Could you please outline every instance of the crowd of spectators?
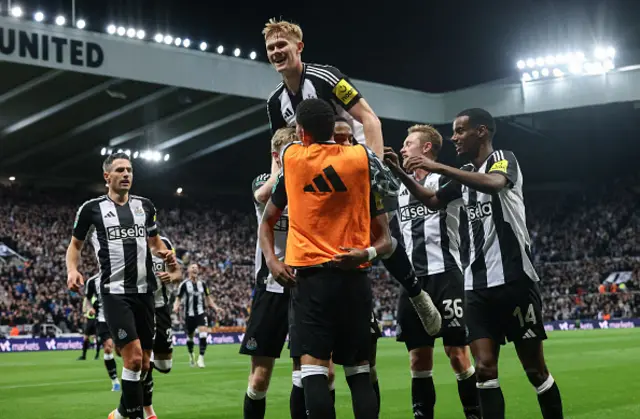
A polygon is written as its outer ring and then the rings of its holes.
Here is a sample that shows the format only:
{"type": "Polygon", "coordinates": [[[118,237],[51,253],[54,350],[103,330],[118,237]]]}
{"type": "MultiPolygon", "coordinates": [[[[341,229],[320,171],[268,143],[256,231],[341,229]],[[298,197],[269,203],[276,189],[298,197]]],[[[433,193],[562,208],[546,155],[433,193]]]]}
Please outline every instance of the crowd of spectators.
{"type": "MultiPolygon", "coordinates": [[[[542,280],[545,320],[566,320],[580,318],[640,317],[640,227],[639,194],[626,183],[618,183],[589,192],[549,193],[541,200],[537,192],[527,196],[528,220],[533,243],[534,262],[542,280]],[[601,286],[610,273],[622,271],[631,272],[631,277],[624,286],[601,286]]],[[[81,330],[83,320],[81,309],[82,294],[69,292],[66,287],[65,255],[76,210],[83,199],[66,196],[64,201],[55,201],[60,195],[0,187],[0,241],[21,257],[4,257],[0,264],[0,325],[28,325],[55,324],[65,333],[81,330]]],[[[158,221],[162,234],[168,237],[177,249],[178,256],[186,263],[198,262],[221,312],[215,314],[215,326],[244,326],[249,315],[253,279],[256,238],[256,221],[250,205],[238,210],[211,205],[190,208],[159,206],[158,221]]],[[[384,324],[393,325],[398,291],[397,284],[380,265],[373,270],[376,315],[384,324]]],[[[82,254],[82,272],[86,278],[98,272],[93,249],[87,244],[82,254]]]]}

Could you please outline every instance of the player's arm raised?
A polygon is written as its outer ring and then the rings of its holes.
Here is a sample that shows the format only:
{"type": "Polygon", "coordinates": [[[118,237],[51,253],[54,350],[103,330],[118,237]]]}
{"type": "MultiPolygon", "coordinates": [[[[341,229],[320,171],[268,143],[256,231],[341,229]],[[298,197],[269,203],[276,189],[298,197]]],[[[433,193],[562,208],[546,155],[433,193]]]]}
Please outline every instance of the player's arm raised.
{"type": "Polygon", "coordinates": [[[363,124],[364,133],[367,146],[378,156],[382,156],[384,144],[380,120],[365,99],[362,98],[349,110],[349,114],[355,118],[358,121],[363,124]]]}

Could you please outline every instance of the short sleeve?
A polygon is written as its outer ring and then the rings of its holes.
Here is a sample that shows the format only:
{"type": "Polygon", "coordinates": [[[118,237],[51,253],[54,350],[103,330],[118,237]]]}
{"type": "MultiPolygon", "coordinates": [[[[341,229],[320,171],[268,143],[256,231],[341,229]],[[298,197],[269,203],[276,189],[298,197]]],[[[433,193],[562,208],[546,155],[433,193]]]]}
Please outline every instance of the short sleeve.
{"type": "Polygon", "coordinates": [[[153,203],[149,200],[144,200],[143,203],[147,215],[146,224],[147,233],[148,237],[154,237],[158,234],[158,230],[156,222],[157,214],[156,208],[153,203]]]}
{"type": "Polygon", "coordinates": [[[282,169],[278,175],[275,185],[272,190],[271,200],[274,205],[283,211],[287,205],[288,199],[285,185],[284,176],[284,172],[282,169]]]}
{"type": "Polygon", "coordinates": [[[510,151],[497,150],[495,154],[494,163],[488,168],[487,173],[498,173],[506,177],[508,181],[508,187],[511,188],[518,182],[519,167],[518,162],[514,154],[510,151]]]}
{"type": "Polygon", "coordinates": [[[439,201],[445,205],[449,203],[458,199],[462,198],[462,186],[459,182],[443,177],[439,178],[439,187],[436,192],[436,196],[439,201]]]}
{"type": "MultiPolygon", "coordinates": [[[[356,88],[351,80],[337,68],[330,66],[309,65],[307,69],[307,73],[313,75],[326,84],[327,92],[327,96],[348,111],[363,97],[356,88]]],[[[324,99],[330,99],[322,97],[324,99]]]]}
{"type": "Polygon", "coordinates": [[[165,237],[161,237],[161,239],[165,245],[168,250],[175,254],[176,252],[176,251],[172,243],[169,239],[165,237]]]}
{"type": "Polygon", "coordinates": [[[79,240],[84,241],[92,225],[92,212],[93,206],[91,202],[86,202],[81,206],[77,212],[73,227],[72,236],[79,240]]]}

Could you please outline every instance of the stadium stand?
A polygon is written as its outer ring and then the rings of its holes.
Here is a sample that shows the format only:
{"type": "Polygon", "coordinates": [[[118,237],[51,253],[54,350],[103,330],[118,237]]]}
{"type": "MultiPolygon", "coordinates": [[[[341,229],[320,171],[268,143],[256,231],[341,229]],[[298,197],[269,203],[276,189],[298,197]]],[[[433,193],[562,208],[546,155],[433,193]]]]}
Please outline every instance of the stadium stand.
{"type": "MultiPolygon", "coordinates": [[[[606,319],[640,317],[640,195],[635,177],[586,191],[562,192],[531,192],[529,223],[534,245],[533,254],[542,279],[545,304],[545,320],[606,319]]],[[[81,295],[66,290],[64,260],[70,225],[77,207],[86,198],[72,192],[27,190],[2,187],[0,191],[0,242],[20,256],[9,257],[6,251],[0,261],[0,327],[7,335],[15,325],[21,334],[46,335],[41,324],[54,324],[63,332],[77,332],[82,328],[81,295]]],[[[248,206],[219,206],[202,204],[187,208],[174,202],[172,206],[159,206],[158,219],[162,232],[175,243],[179,257],[186,263],[195,262],[200,264],[218,305],[224,310],[213,318],[212,326],[242,328],[249,314],[253,278],[256,220],[248,206]]],[[[394,327],[398,288],[383,267],[375,267],[374,272],[375,313],[385,326],[394,327]]],[[[83,251],[83,272],[87,278],[96,271],[95,257],[89,245],[83,251]]],[[[180,318],[174,317],[174,327],[180,328],[180,318]]]]}

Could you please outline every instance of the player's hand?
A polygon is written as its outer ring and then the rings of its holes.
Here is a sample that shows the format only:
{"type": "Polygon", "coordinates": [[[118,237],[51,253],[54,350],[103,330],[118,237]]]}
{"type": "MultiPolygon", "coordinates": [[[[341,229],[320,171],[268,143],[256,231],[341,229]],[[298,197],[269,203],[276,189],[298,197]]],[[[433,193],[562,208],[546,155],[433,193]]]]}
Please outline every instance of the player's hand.
{"type": "Polygon", "coordinates": [[[348,252],[343,254],[334,255],[333,260],[340,268],[345,269],[354,269],[369,261],[369,256],[368,252],[364,249],[360,249],[344,247],[340,247],[340,251],[341,250],[348,252]]]}
{"type": "Polygon", "coordinates": [[[156,275],[164,284],[181,281],[182,277],[181,272],[177,270],[172,270],[174,271],[164,272],[156,272],[156,275]]]}
{"type": "Polygon", "coordinates": [[[95,314],[95,308],[94,310],[93,308],[89,310],[88,313],[90,316],[94,316],[95,314]]]}
{"type": "Polygon", "coordinates": [[[158,251],[157,252],[157,256],[163,259],[166,264],[170,266],[173,266],[177,264],[177,262],[175,254],[170,250],[160,250],[158,251]]]}
{"type": "Polygon", "coordinates": [[[274,262],[268,263],[268,267],[274,279],[277,282],[284,287],[289,288],[295,286],[295,274],[293,268],[287,265],[281,261],[276,259],[274,262]]]}
{"type": "Polygon", "coordinates": [[[436,162],[426,157],[421,155],[422,156],[413,156],[408,158],[404,161],[403,165],[406,170],[411,173],[418,169],[422,169],[428,171],[433,171],[437,164],[436,162]]]}
{"type": "Polygon", "coordinates": [[[69,290],[76,292],[78,292],[80,288],[84,286],[84,280],[82,275],[76,270],[74,271],[70,271],[68,274],[67,285],[69,290]]]}
{"type": "Polygon", "coordinates": [[[400,170],[400,167],[399,158],[395,151],[390,147],[384,147],[384,161],[390,169],[395,170],[400,170]]]}

